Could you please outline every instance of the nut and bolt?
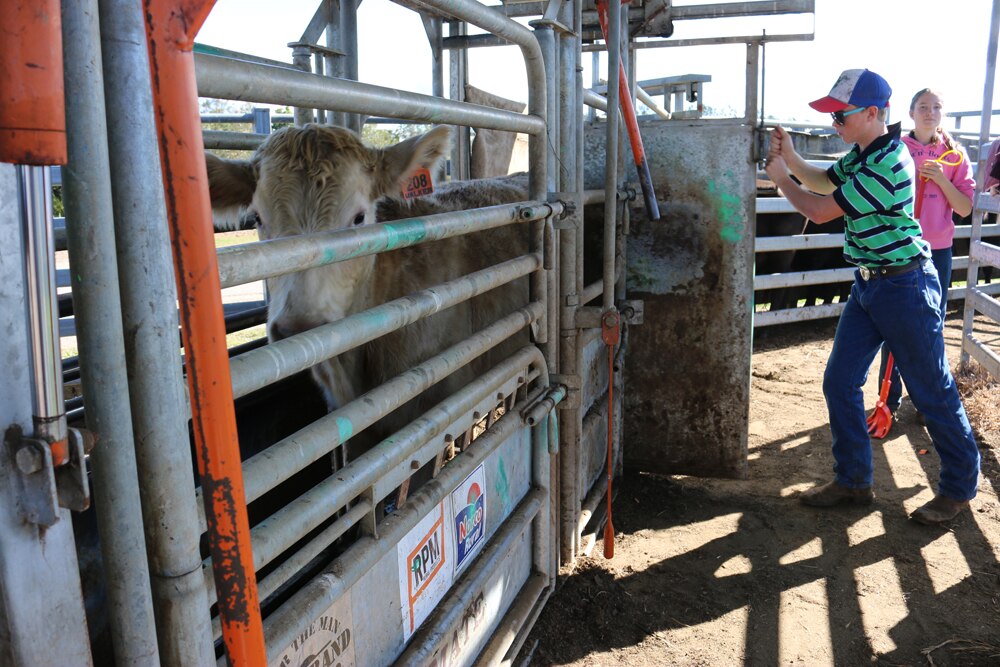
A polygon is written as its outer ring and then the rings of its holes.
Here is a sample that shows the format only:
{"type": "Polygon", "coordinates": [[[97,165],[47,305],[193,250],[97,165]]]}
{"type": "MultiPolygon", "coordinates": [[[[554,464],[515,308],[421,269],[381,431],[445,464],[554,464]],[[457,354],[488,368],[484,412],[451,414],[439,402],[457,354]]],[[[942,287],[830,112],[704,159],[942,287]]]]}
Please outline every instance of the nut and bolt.
{"type": "Polygon", "coordinates": [[[34,445],[30,444],[25,444],[18,449],[15,455],[16,464],[20,472],[24,474],[32,474],[42,469],[44,465],[45,461],[43,453],[34,445]]]}

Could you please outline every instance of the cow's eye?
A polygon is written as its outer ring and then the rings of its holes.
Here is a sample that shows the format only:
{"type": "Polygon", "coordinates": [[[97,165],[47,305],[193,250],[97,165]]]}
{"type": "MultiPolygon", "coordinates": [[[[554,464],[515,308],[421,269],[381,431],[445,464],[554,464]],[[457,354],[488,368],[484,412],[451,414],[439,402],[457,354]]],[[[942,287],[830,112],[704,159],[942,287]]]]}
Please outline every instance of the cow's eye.
{"type": "Polygon", "coordinates": [[[354,217],[353,224],[355,226],[359,226],[365,223],[365,213],[361,212],[354,217]]]}

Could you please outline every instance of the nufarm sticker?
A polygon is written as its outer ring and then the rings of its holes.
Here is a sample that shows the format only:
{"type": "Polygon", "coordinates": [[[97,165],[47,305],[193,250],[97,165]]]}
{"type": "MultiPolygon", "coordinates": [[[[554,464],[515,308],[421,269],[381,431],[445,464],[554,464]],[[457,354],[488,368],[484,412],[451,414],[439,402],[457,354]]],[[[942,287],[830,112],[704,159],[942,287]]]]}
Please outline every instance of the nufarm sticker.
{"type": "Polygon", "coordinates": [[[423,519],[398,545],[399,576],[403,621],[404,639],[408,640],[437,604],[451,585],[454,568],[446,541],[446,499],[423,519]]]}
{"type": "Polygon", "coordinates": [[[270,667],[355,667],[355,658],[353,628],[351,605],[351,593],[347,592],[322,614],[299,633],[289,647],[278,657],[270,663],[270,667]]]}
{"type": "Polygon", "coordinates": [[[464,564],[472,561],[472,556],[481,549],[486,534],[485,519],[485,494],[486,484],[485,467],[481,463],[451,495],[455,533],[455,571],[460,571],[464,564]]]}

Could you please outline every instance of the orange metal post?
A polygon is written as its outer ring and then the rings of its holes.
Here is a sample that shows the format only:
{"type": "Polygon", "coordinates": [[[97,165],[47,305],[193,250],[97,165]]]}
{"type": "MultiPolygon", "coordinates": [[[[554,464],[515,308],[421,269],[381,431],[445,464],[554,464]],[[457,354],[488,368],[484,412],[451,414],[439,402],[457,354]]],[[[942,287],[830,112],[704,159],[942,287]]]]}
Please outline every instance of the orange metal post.
{"type": "Polygon", "coordinates": [[[209,12],[215,0],[144,0],[155,110],[170,231],[173,246],[198,466],[204,493],[208,531],[225,646],[231,666],[265,666],[266,659],[237,436],[221,298],[199,114],[192,51],[195,36],[209,12]]]}
{"type": "Polygon", "coordinates": [[[67,154],[65,124],[60,0],[4,0],[0,5],[0,24],[3,28],[3,36],[0,40],[0,162],[39,166],[66,164],[67,154]]]}

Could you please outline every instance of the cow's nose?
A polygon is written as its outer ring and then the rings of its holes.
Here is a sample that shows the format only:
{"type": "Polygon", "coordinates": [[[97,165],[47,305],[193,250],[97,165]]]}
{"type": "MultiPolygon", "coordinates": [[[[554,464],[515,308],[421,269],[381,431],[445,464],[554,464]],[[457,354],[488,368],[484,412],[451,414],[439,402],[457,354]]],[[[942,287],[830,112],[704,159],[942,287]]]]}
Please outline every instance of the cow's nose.
{"type": "Polygon", "coordinates": [[[287,338],[319,326],[320,323],[294,319],[283,319],[277,321],[271,322],[268,327],[269,338],[273,342],[287,338]]]}

